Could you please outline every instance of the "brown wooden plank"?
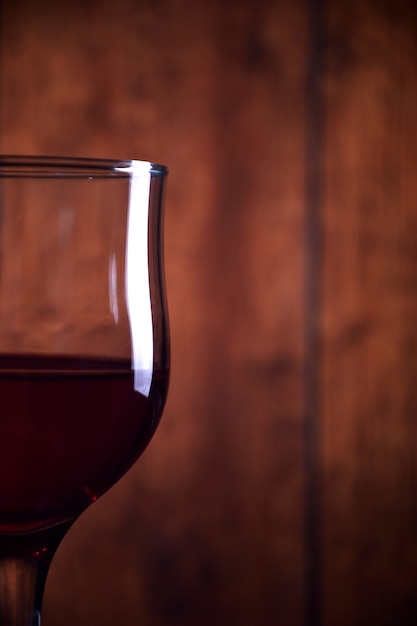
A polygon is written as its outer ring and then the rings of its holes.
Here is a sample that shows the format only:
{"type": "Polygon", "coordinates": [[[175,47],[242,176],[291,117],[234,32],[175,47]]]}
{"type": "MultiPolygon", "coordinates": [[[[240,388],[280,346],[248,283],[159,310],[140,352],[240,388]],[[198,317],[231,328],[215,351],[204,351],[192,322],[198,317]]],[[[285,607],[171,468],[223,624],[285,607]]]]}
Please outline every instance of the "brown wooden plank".
{"type": "Polygon", "coordinates": [[[304,569],[304,487],[302,399],[303,323],[304,99],[306,40],[303,2],[222,2],[196,3],[191,0],[148,2],[98,0],[82,3],[19,0],[2,5],[0,144],[1,151],[146,158],[168,163],[171,170],[167,205],[166,254],[173,351],[173,377],[166,414],[150,449],[126,479],[85,514],[64,542],[52,568],[46,595],[44,624],[138,624],[138,618],[150,626],[223,624],[300,626],[303,619],[304,569]]]}
{"type": "Polygon", "coordinates": [[[416,157],[417,61],[415,8],[411,2],[335,2],[327,5],[328,42],[325,81],[325,132],[323,320],[322,455],[323,624],[328,626],[416,624],[417,616],[417,533],[415,496],[417,488],[416,435],[417,247],[416,230],[417,224],[415,168],[416,157]]]}

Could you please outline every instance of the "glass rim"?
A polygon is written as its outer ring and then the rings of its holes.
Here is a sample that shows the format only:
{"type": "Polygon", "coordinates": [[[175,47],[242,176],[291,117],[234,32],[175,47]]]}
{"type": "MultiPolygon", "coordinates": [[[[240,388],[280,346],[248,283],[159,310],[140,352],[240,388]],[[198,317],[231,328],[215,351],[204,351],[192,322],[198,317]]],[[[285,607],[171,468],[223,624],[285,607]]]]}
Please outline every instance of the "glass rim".
{"type": "Polygon", "coordinates": [[[87,178],[126,177],[147,174],[164,176],[168,173],[168,168],[163,165],[149,161],[99,158],[25,155],[6,155],[0,154],[0,178],[11,177],[51,177],[55,178],[76,177],[87,178]]]}

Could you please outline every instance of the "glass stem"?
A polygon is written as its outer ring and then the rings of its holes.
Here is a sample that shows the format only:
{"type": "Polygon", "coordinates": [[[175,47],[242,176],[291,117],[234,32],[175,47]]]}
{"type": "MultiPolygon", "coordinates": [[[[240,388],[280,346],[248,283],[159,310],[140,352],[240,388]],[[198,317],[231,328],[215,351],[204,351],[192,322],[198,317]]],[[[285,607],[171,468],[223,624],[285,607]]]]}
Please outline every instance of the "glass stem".
{"type": "Polygon", "coordinates": [[[40,612],[42,599],[48,567],[43,563],[33,558],[9,556],[0,558],[0,626],[40,626],[40,612]]]}

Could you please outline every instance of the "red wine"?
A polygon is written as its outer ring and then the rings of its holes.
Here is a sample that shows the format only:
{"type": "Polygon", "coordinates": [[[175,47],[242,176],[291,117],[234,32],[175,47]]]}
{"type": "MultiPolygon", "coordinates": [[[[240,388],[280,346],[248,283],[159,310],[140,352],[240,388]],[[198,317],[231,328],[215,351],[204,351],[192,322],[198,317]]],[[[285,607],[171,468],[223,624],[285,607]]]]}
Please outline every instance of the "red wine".
{"type": "Polygon", "coordinates": [[[135,462],[153,435],[165,402],[168,385],[168,372],[154,371],[149,398],[136,391],[130,361],[121,360],[8,356],[0,355],[0,534],[30,533],[70,522],[85,508],[113,485],[135,462]]]}

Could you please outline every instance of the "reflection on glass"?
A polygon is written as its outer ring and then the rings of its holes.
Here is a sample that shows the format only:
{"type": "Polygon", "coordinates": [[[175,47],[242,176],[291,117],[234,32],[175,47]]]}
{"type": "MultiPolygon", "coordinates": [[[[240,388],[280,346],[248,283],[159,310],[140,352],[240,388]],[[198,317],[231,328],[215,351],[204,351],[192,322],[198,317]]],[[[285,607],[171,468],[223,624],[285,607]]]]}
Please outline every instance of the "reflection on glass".
{"type": "Polygon", "coordinates": [[[126,290],[128,314],[130,322],[132,343],[132,366],[134,370],[135,384],[135,389],[148,397],[152,380],[153,354],[152,318],[148,266],[148,217],[150,182],[150,169],[149,164],[140,164],[136,163],[130,181],[126,260],[126,290]]]}

